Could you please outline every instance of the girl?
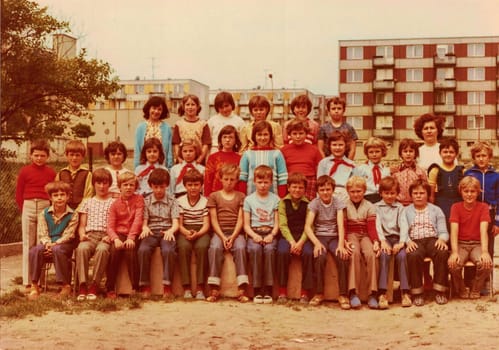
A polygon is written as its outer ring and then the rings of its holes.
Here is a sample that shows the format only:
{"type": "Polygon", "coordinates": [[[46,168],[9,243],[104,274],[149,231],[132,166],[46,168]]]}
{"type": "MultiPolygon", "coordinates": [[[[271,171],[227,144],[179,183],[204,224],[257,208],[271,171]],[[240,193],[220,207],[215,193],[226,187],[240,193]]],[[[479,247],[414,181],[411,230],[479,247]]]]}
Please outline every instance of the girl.
{"type": "Polygon", "coordinates": [[[170,126],[165,122],[163,120],[169,117],[169,112],[164,98],[157,96],[152,96],[146,103],[143,108],[144,117],[145,121],[140,123],[137,127],[136,132],[136,137],[134,151],[134,165],[135,169],[140,164],[140,157],[142,149],[146,140],[153,137],[157,138],[160,142],[163,153],[166,157],[160,163],[168,168],[170,168],[173,164],[173,158],[171,146],[172,142],[172,132],[170,126]]]}
{"type": "MultiPolygon", "coordinates": [[[[312,103],[307,95],[301,95],[294,98],[291,102],[290,107],[292,112],[295,116],[295,120],[305,122],[309,129],[307,135],[305,142],[316,145],[318,141],[318,135],[320,127],[318,123],[308,117],[308,116],[312,110],[312,103]]],[[[287,132],[287,125],[292,121],[289,121],[284,124],[283,132],[284,144],[287,144],[292,142],[287,132]]]]}
{"type": "Polygon", "coordinates": [[[173,131],[173,137],[172,139],[175,163],[180,162],[179,155],[181,142],[187,139],[195,139],[198,143],[202,145],[200,154],[196,160],[198,163],[203,164],[208,153],[211,142],[211,136],[207,121],[200,119],[199,114],[201,110],[201,104],[199,98],[196,96],[191,94],[183,97],[178,112],[179,116],[183,116],[185,117],[176,122],[173,131]]]}
{"type": "Polygon", "coordinates": [[[164,163],[165,155],[164,156],[162,145],[159,139],[155,138],[150,138],[144,142],[140,156],[140,165],[135,168],[135,175],[137,175],[139,186],[138,184],[137,193],[142,195],[145,197],[151,194],[152,191],[148,183],[149,176],[152,171],[156,168],[160,168],[167,169],[162,164],[164,163]]]}
{"type": "Polygon", "coordinates": [[[272,126],[266,121],[260,121],[254,124],[252,132],[252,139],[255,146],[250,150],[243,153],[240,162],[241,173],[240,178],[239,190],[248,195],[256,191],[254,180],[254,171],[257,166],[266,165],[272,169],[273,177],[272,185],[270,191],[279,195],[282,199],[286,194],[287,170],[285,161],[281,152],[274,148],[272,126]]]}
{"type": "Polygon", "coordinates": [[[117,185],[117,177],[121,174],[130,170],[125,168],[122,164],[126,161],[127,153],[126,146],[122,143],[118,141],[113,141],[104,149],[105,158],[109,165],[105,168],[111,173],[112,178],[112,182],[110,185],[109,191],[112,195],[113,199],[119,197],[120,191],[117,185]]]}
{"type": "Polygon", "coordinates": [[[170,173],[171,178],[170,185],[170,193],[174,194],[177,198],[187,193],[183,182],[183,178],[188,169],[197,169],[202,174],[204,174],[204,166],[196,162],[201,152],[201,148],[198,142],[193,139],[187,139],[179,145],[179,150],[180,162],[172,167],[170,173]]]}
{"type": "Polygon", "coordinates": [[[204,195],[208,196],[213,192],[218,191],[222,189],[222,183],[220,178],[219,171],[225,164],[234,164],[238,166],[241,158],[240,154],[238,153],[241,146],[241,142],[235,127],[231,125],[227,125],[221,129],[218,138],[219,151],[210,155],[207,161],[205,170],[204,191],[204,195]]]}

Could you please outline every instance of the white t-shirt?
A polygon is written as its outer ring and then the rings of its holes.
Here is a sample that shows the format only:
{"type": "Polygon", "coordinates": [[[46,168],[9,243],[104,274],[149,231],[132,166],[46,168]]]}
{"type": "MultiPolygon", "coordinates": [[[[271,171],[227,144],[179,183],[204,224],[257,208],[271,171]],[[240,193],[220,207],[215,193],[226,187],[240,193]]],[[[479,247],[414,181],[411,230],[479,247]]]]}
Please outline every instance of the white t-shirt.
{"type": "Polygon", "coordinates": [[[238,133],[239,133],[242,128],[245,124],[242,118],[232,113],[229,117],[225,117],[219,114],[212,116],[208,121],[208,125],[210,130],[212,141],[211,153],[219,152],[218,145],[218,136],[220,131],[224,126],[229,125],[234,126],[238,133]]]}

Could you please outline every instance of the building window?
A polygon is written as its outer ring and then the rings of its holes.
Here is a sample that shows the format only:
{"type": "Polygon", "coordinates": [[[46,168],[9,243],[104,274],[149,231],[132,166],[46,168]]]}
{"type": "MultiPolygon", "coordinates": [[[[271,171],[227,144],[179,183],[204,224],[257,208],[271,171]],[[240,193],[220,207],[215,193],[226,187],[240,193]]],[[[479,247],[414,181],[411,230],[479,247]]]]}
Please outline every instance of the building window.
{"type": "Polygon", "coordinates": [[[467,119],[467,129],[483,129],[484,127],[484,117],[482,116],[477,115],[473,116],[468,116],[467,119]]]}
{"type": "Polygon", "coordinates": [[[363,117],[361,116],[349,116],[347,117],[346,118],[346,122],[350,124],[354,129],[358,130],[363,129],[363,117]]]}
{"type": "Polygon", "coordinates": [[[485,104],[485,92],[483,91],[469,91],[467,94],[467,103],[470,105],[481,105],[485,104]]]}
{"type": "Polygon", "coordinates": [[[379,57],[389,58],[393,58],[393,46],[377,46],[376,49],[376,56],[379,57]]]}
{"type": "Polygon", "coordinates": [[[453,105],[454,103],[454,93],[451,91],[437,91],[435,97],[435,103],[439,105],[453,105]]]}
{"type": "Polygon", "coordinates": [[[363,59],[363,47],[347,47],[347,59],[351,60],[358,59],[363,59]]]}
{"type": "Polygon", "coordinates": [[[441,81],[446,80],[450,80],[454,79],[454,69],[451,67],[447,67],[449,68],[437,68],[436,73],[436,80],[441,81]]]}
{"type": "Polygon", "coordinates": [[[376,129],[392,129],[393,127],[393,117],[391,116],[377,116],[375,125],[376,129]]]}
{"type": "Polygon", "coordinates": [[[445,124],[445,128],[455,129],[453,128],[455,128],[454,123],[454,116],[446,116],[445,124]]]}
{"type": "Polygon", "coordinates": [[[118,101],[118,108],[116,109],[127,109],[127,104],[126,102],[128,101],[118,101]]]}
{"type": "Polygon", "coordinates": [[[347,82],[350,83],[354,83],[363,82],[363,70],[347,70],[347,82]]]}
{"type": "Polygon", "coordinates": [[[470,57],[484,57],[485,55],[485,47],[484,43],[474,43],[472,44],[468,44],[467,47],[467,55],[470,57]]]}
{"type": "Polygon", "coordinates": [[[346,102],[347,106],[362,106],[363,104],[363,94],[361,93],[347,93],[346,96],[346,102]]]}
{"type": "Polygon", "coordinates": [[[144,85],[138,84],[136,85],[135,86],[135,93],[138,94],[143,94],[144,92],[144,85]]]}
{"type": "Polygon", "coordinates": [[[423,96],[422,92],[409,92],[411,93],[406,93],[406,105],[410,106],[413,105],[422,105],[423,100],[423,96]]]}
{"type": "Polygon", "coordinates": [[[410,45],[406,47],[406,57],[409,58],[422,58],[423,56],[423,45],[410,45]]]}
{"type": "Polygon", "coordinates": [[[393,80],[393,69],[377,69],[376,72],[376,80],[378,81],[389,80],[393,80]]]}
{"type": "Polygon", "coordinates": [[[155,84],[154,87],[154,92],[164,92],[164,85],[162,84],[155,84]]]}
{"type": "Polygon", "coordinates": [[[406,117],[406,129],[413,129],[414,127],[414,122],[416,118],[415,116],[410,116],[406,117]]]}
{"type": "Polygon", "coordinates": [[[393,104],[393,93],[391,92],[377,92],[375,96],[375,103],[378,104],[384,104],[389,105],[393,104]]]}
{"type": "Polygon", "coordinates": [[[437,56],[440,57],[444,57],[447,55],[453,55],[454,53],[454,45],[450,44],[439,44],[441,45],[437,45],[437,56]]]}
{"type": "Polygon", "coordinates": [[[418,68],[414,69],[411,68],[406,70],[406,77],[408,82],[419,82],[423,81],[423,72],[422,68],[418,68]]]}
{"type": "Polygon", "coordinates": [[[480,81],[485,80],[485,68],[483,67],[478,67],[474,68],[468,68],[467,74],[468,72],[468,80],[476,81],[480,81]]]}

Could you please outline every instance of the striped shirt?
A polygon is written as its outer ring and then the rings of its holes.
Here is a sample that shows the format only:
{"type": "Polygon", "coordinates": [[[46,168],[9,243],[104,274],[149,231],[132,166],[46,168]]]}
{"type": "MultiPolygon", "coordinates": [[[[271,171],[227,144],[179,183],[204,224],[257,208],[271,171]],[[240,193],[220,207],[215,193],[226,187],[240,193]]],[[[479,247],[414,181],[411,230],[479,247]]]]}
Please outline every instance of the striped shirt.
{"type": "Polygon", "coordinates": [[[181,214],[183,217],[183,225],[186,227],[198,226],[202,226],[204,217],[208,215],[207,198],[203,196],[200,196],[199,200],[193,205],[190,204],[188,197],[188,195],[183,195],[176,200],[178,200],[180,216],[181,214]]]}
{"type": "Polygon", "coordinates": [[[159,200],[155,198],[154,194],[145,198],[144,215],[144,222],[147,222],[148,227],[153,231],[160,230],[166,230],[171,228],[173,219],[179,219],[179,208],[177,200],[171,195],[165,192],[165,196],[159,200]]]}

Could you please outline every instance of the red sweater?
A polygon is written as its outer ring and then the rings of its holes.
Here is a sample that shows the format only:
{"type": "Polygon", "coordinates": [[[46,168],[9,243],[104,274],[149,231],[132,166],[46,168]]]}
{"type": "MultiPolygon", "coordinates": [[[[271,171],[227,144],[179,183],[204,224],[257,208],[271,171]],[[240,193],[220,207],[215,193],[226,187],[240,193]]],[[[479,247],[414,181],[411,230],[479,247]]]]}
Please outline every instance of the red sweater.
{"type": "Polygon", "coordinates": [[[18,175],[16,190],[16,202],[20,210],[22,210],[24,200],[35,199],[49,199],[48,195],[45,191],[45,185],[50,182],[54,181],[56,173],[52,168],[46,165],[42,166],[38,166],[33,164],[22,167],[18,175]]]}
{"type": "Polygon", "coordinates": [[[322,158],[317,146],[306,143],[302,144],[303,145],[288,144],[282,147],[281,151],[285,159],[288,173],[297,172],[301,173],[307,177],[316,177],[318,164],[322,158]]]}
{"type": "Polygon", "coordinates": [[[237,153],[233,152],[227,152],[219,151],[209,156],[206,164],[204,176],[205,177],[204,184],[204,191],[203,195],[207,197],[213,192],[217,191],[222,189],[222,184],[218,172],[221,167],[225,164],[234,164],[239,166],[241,156],[237,153]]]}
{"type": "Polygon", "coordinates": [[[114,201],[109,210],[107,234],[113,242],[120,235],[126,235],[128,239],[135,240],[140,234],[142,229],[144,209],[144,198],[140,195],[134,194],[127,201],[120,197],[114,201]]]}

